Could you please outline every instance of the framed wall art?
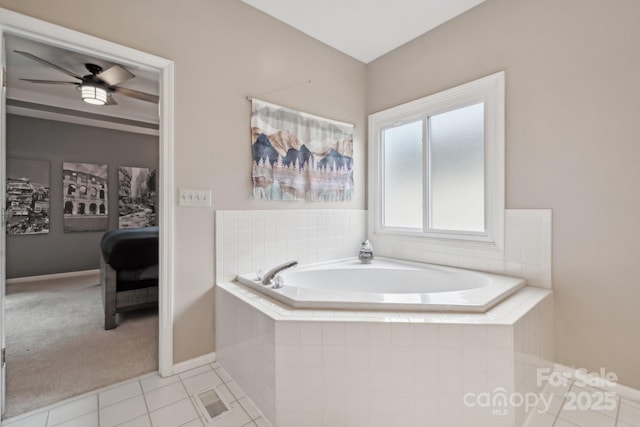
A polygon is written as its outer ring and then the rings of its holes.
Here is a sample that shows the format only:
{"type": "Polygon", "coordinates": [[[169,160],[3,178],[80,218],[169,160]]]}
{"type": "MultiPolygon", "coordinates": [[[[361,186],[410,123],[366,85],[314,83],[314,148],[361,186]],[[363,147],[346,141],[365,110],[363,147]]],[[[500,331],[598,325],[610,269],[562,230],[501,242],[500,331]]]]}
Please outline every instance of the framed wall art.
{"type": "Polygon", "coordinates": [[[65,232],[93,231],[106,230],[108,226],[108,195],[107,166],[98,164],[63,162],[63,196],[64,216],[63,220],[65,232]]]}
{"type": "Polygon", "coordinates": [[[155,169],[132,167],[119,167],[119,228],[128,228],[156,226],[156,200],[157,196],[156,187],[156,173],[155,169]]]}
{"type": "Polygon", "coordinates": [[[50,222],[49,215],[50,201],[49,197],[50,187],[50,165],[48,161],[7,158],[6,196],[7,234],[12,235],[45,234],[49,232],[49,226],[50,222]]]}

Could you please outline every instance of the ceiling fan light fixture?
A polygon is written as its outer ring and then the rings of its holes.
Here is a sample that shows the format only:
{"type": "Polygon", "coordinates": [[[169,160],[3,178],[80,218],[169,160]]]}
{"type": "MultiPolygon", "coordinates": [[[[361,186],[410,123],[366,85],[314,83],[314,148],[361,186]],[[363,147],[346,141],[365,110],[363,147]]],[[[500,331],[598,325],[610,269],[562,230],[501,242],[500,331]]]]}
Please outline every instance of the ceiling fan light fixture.
{"type": "Polygon", "coordinates": [[[103,88],[87,84],[83,84],[81,87],[81,95],[84,102],[94,105],[98,105],[101,106],[106,104],[107,100],[107,91],[103,88]]]}

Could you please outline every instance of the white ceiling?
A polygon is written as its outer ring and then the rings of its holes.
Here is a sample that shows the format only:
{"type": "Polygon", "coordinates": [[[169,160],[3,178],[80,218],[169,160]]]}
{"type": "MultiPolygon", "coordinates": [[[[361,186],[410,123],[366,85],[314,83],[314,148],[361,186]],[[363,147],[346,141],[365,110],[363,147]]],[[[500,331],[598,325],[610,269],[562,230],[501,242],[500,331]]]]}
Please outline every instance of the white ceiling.
{"type": "MultiPolygon", "coordinates": [[[[50,67],[14,52],[16,50],[27,52],[81,76],[90,74],[84,64],[93,63],[106,69],[115,64],[100,58],[47,45],[14,36],[6,35],[7,86],[8,110],[18,114],[32,115],[39,108],[29,103],[50,107],[48,111],[59,116],[95,117],[95,121],[100,121],[100,117],[116,122],[139,122],[155,124],[159,123],[158,105],[114,93],[113,98],[118,105],[100,106],[93,106],[82,101],[79,91],[72,85],[38,84],[19,80],[23,78],[31,79],[78,82],[78,80],[50,67]],[[16,105],[25,105],[28,107],[16,107],[16,105]]],[[[150,71],[140,69],[130,65],[120,64],[136,76],[118,85],[127,88],[158,95],[159,91],[159,74],[150,71]]],[[[48,109],[41,108],[41,112],[48,109]]]]}
{"type": "Polygon", "coordinates": [[[365,63],[369,63],[375,59],[474,7],[486,0],[241,0],[244,2],[336,49],[365,63]]]}
{"type": "MultiPolygon", "coordinates": [[[[486,0],[264,0],[241,0],[246,3],[339,50],[365,63],[369,62],[481,3],[486,0]]],[[[119,94],[112,95],[119,105],[107,106],[93,106],[83,102],[77,89],[71,85],[37,84],[20,80],[20,78],[65,81],[75,81],[73,77],[14,52],[18,50],[27,52],[79,75],[89,74],[84,65],[90,62],[106,69],[115,64],[104,59],[43,44],[14,36],[6,35],[7,93],[9,112],[73,122],[94,122],[86,124],[101,125],[100,122],[130,121],[157,125],[159,121],[157,104],[142,101],[119,94]],[[39,108],[36,104],[50,108],[39,108]]],[[[119,85],[128,88],[157,95],[159,91],[159,74],[128,64],[119,64],[134,73],[135,77],[119,85]]]]}

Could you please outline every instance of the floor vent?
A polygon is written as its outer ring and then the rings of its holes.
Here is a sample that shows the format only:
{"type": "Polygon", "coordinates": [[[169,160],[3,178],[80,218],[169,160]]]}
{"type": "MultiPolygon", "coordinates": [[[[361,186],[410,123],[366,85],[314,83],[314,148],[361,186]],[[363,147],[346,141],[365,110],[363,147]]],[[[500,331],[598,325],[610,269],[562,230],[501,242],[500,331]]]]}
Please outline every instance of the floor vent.
{"type": "Polygon", "coordinates": [[[229,406],[217,393],[214,389],[204,391],[195,395],[195,399],[201,411],[206,418],[210,422],[223,415],[229,412],[229,406]]]}

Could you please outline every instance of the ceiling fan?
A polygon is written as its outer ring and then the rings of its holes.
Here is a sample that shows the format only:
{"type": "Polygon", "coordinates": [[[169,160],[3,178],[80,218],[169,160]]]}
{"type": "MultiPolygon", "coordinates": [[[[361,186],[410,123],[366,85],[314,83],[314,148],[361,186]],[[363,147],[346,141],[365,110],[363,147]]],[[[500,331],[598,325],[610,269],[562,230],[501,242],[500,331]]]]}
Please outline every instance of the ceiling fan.
{"type": "Polygon", "coordinates": [[[117,102],[113,99],[112,94],[116,93],[133,98],[144,101],[157,104],[159,101],[159,96],[135,90],[117,86],[115,86],[136,76],[132,73],[119,65],[114,65],[104,71],[101,66],[87,62],[85,65],[90,74],[83,76],[77,74],[29,53],[22,51],[14,50],[14,52],[29,58],[46,66],[50,67],[79,80],[81,82],[28,79],[19,79],[21,80],[41,84],[74,85],[81,93],[83,101],[93,105],[117,105],[117,102]]]}

